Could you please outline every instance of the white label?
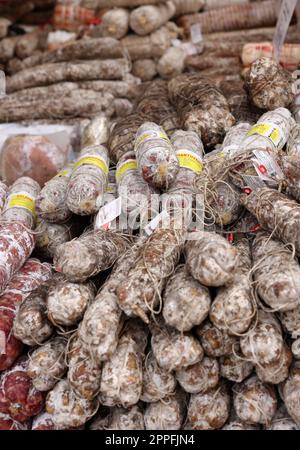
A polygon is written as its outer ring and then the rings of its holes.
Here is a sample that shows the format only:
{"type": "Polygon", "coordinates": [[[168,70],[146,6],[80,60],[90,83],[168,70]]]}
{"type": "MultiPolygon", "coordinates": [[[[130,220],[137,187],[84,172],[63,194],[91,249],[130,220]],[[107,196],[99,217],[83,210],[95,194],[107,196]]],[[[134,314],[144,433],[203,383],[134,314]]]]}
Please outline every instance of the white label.
{"type": "Polygon", "coordinates": [[[201,42],[202,42],[203,38],[201,30],[201,28],[200,24],[193,24],[190,28],[191,40],[193,44],[197,44],[201,42]]]}
{"type": "Polygon", "coordinates": [[[6,354],[6,336],[4,332],[4,331],[1,330],[0,333],[0,355],[6,354]]]}
{"type": "Polygon", "coordinates": [[[253,190],[259,189],[265,187],[265,185],[263,181],[258,177],[257,176],[243,175],[242,177],[244,181],[244,185],[243,189],[242,189],[244,193],[250,194],[253,190]]]}
{"type": "Polygon", "coordinates": [[[159,214],[150,222],[147,225],[144,229],[144,230],[148,236],[152,234],[158,226],[161,221],[169,218],[169,215],[167,211],[165,210],[164,210],[159,214]]]}
{"type": "Polygon", "coordinates": [[[278,17],[275,33],[273,38],[273,42],[274,54],[276,60],[279,61],[280,52],[285,39],[290,22],[298,0],[282,0],[280,11],[278,17]]]}
{"type": "Polygon", "coordinates": [[[270,180],[278,180],[279,178],[283,178],[283,173],[277,163],[273,154],[266,151],[254,150],[253,153],[256,158],[252,158],[253,163],[256,171],[259,177],[263,180],[269,181],[270,180]]]}
{"type": "Polygon", "coordinates": [[[100,209],[96,217],[95,224],[95,229],[97,230],[102,228],[103,229],[109,229],[110,227],[111,222],[120,216],[122,207],[121,197],[118,197],[118,198],[108,203],[100,209]]]}

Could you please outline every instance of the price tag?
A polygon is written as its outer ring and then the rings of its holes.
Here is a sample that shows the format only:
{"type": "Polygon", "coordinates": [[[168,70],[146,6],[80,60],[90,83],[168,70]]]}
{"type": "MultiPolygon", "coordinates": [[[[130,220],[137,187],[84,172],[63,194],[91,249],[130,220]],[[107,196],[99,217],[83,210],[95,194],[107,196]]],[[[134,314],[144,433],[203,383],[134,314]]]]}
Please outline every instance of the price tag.
{"type": "Polygon", "coordinates": [[[277,61],[279,61],[280,52],[285,39],[290,22],[298,0],[282,0],[281,6],[278,17],[275,33],[273,39],[274,56],[277,61]]]}
{"type": "Polygon", "coordinates": [[[121,197],[118,197],[118,198],[108,203],[100,209],[96,217],[95,224],[95,228],[96,230],[100,229],[104,229],[106,230],[110,228],[110,226],[111,222],[121,215],[122,205],[121,201],[121,197]]]}
{"type": "Polygon", "coordinates": [[[200,24],[193,24],[190,28],[191,40],[193,44],[198,44],[203,41],[203,36],[201,31],[201,27],[200,24]]]}
{"type": "Polygon", "coordinates": [[[0,331],[0,355],[6,354],[6,336],[4,332],[5,331],[0,331]]]}
{"type": "Polygon", "coordinates": [[[164,210],[159,214],[151,221],[150,221],[144,229],[145,232],[148,236],[152,234],[158,226],[161,221],[170,217],[167,211],[165,210],[164,210]]]}

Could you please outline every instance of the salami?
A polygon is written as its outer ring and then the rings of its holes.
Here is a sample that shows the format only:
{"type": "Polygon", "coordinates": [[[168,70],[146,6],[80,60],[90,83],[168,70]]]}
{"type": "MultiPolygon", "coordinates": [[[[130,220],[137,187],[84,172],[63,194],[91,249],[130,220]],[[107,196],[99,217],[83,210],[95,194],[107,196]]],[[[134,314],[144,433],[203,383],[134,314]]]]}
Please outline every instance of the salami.
{"type": "Polygon", "coordinates": [[[117,233],[109,231],[98,230],[96,231],[89,231],[85,233],[78,238],[59,246],[56,251],[54,258],[54,264],[57,271],[62,273],[69,281],[78,282],[84,282],[89,278],[111,267],[118,258],[125,252],[129,245],[129,239],[117,233]]]}
{"type": "Polygon", "coordinates": [[[141,318],[145,323],[149,323],[148,313],[153,312],[161,299],[161,292],[165,285],[167,278],[173,271],[179,259],[185,236],[183,230],[172,228],[158,228],[150,235],[132,268],[129,270],[127,278],[120,284],[117,290],[118,300],[118,304],[128,317],[133,315],[141,318]]]}
{"type": "Polygon", "coordinates": [[[36,211],[39,217],[44,220],[51,223],[65,223],[72,215],[66,204],[66,195],[68,183],[71,176],[73,164],[67,166],[54,177],[46,183],[40,192],[36,200],[36,211]]]}
{"type": "Polygon", "coordinates": [[[9,369],[2,373],[0,380],[0,413],[2,413],[10,415],[12,419],[22,423],[27,421],[31,417],[37,414],[42,410],[44,403],[44,395],[35,388],[26,372],[28,367],[28,360],[22,356],[14,365],[11,369],[9,369]]]}
{"type": "Polygon", "coordinates": [[[28,260],[19,271],[12,278],[5,291],[0,298],[0,309],[1,313],[0,322],[0,334],[1,340],[0,351],[0,371],[9,368],[20,354],[22,353],[23,344],[12,334],[13,323],[16,312],[19,306],[30,293],[33,290],[51,277],[52,273],[51,266],[47,264],[42,264],[38,259],[28,259],[28,260]]]}
{"type": "Polygon", "coordinates": [[[28,376],[31,378],[33,386],[40,391],[47,391],[53,388],[57,381],[62,378],[66,370],[65,357],[65,350],[67,342],[65,338],[58,336],[53,338],[32,352],[29,356],[29,360],[27,372],[28,376]]]}
{"type": "Polygon", "coordinates": [[[179,169],[179,164],[175,152],[169,139],[163,129],[154,123],[150,122],[145,122],[137,131],[135,143],[135,150],[137,161],[139,171],[145,181],[155,188],[165,190],[172,184],[179,169]]]}
{"type": "Polygon", "coordinates": [[[35,222],[35,201],[40,191],[40,187],[38,183],[29,177],[21,177],[15,181],[9,190],[7,201],[6,201],[2,215],[2,220],[9,222],[18,222],[31,229],[34,228],[35,222]]]}
{"type": "Polygon", "coordinates": [[[67,357],[68,361],[68,372],[67,376],[70,386],[77,395],[85,399],[90,400],[96,397],[99,393],[102,370],[100,365],[96,363],[90,354],[85,350],[77,336],[70,337],[71,343],[69,346],[67,357]]]}

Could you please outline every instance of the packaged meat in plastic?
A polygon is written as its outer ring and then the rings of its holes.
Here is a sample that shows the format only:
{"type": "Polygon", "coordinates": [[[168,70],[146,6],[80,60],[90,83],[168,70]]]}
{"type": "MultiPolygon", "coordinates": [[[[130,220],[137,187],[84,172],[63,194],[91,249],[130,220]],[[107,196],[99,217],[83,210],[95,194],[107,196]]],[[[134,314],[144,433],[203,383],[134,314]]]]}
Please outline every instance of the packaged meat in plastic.
{"type": "Polygon", "coordinates": [[[2,214],[2,220],[9,222],[18,222],[31,229],[33,229],[35,225],[36,214],[35,209],[35,201],[40,191],[40,185],[32,179],[28,177],[22,177],[15,181],[9,190],[8,195],[2,214]]]}
{"type": "Polygon", "coordinates": [[[150,122],[146,122],[137,131],[135,143],[135,150],[137,161],[139,171],[144,180],[155,188],[165,190],[172,184],[179,169],[179,164],[173,147],[168,137],[162,128],[154,123],[150,122]]]}
{"type": "Polygon", "coordinates": [[[67,158],[67,154],[59,147],[52,142],[48,137],[40,135],[15,135],[7,138],[3,146],[0,156],[0,171],[3,179],[10,185],[22,176],[30,177],[36,181],[41,187],[54,176],[65,165],[67,158]]]}

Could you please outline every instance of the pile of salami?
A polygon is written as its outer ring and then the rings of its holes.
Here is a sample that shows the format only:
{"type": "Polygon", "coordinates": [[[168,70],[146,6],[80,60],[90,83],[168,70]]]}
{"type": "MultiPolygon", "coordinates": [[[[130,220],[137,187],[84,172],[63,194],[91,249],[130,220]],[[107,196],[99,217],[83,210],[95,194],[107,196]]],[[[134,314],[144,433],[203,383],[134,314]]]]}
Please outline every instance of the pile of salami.
{"type": "Polygon", "coordinates": [[[299,430],[300,422],[300,88],[293,71],[300,68],[299,17],[294,13],[278,61],[274,60],[272,42],[278,14],[277,0],[17,0],[0,2],[0,121],[4,136],[0,159],[0,430],[299,430]],[[61,124],[70,134],[15,134],[19,126],[42,126],[61,124]]]}
{"type": "MultiPolygon", "coordinates": [[[[13,1],[0,2],[0,69],[4,70],[6,77],[6,96],[1,95],[3,81],[0,77],[0,123],[33,121],[66,124],[82,124],[100,114],[104,115],[114,123],[119,118],[135,112],[137,100],[149,82],[158,79],[169,80],[183,73],[200,73],[216,84],[228,100],[233,116],[245,120],[245,109],[255,115],[257,111],[249,101],[243,86],[243,78],[248,74],[250,64],[260,57],[273,55],[272,41],[278,13],[277,0],[254,1],[250,0],[41,0],[13,1]]],[[[280,57],[281,62],[287,70],[292,71],[300,67],[300,41],[296,13],[289,27],[280,57]]]]}
{"type": "Polygon", "coordinates": [[[30,177],[19,178],[11,185],[0,184],[0,429],[67,430],[81,429],[100,430],[251,430],[300,429],[300,233],[300,127],[293,77],[272,59],[262,58],[252,64],[246,77],[245,94],[252,109],[247,109],[243,120],[234,114],[231,105],[218,87],[199,73],[179,74],[170,80],[155,80],[147,85],[136,101],[136,111],[118,119],[112,127],[102,114],[94,117],[84,130],[79,154],[42,187],[30,177]]]}

